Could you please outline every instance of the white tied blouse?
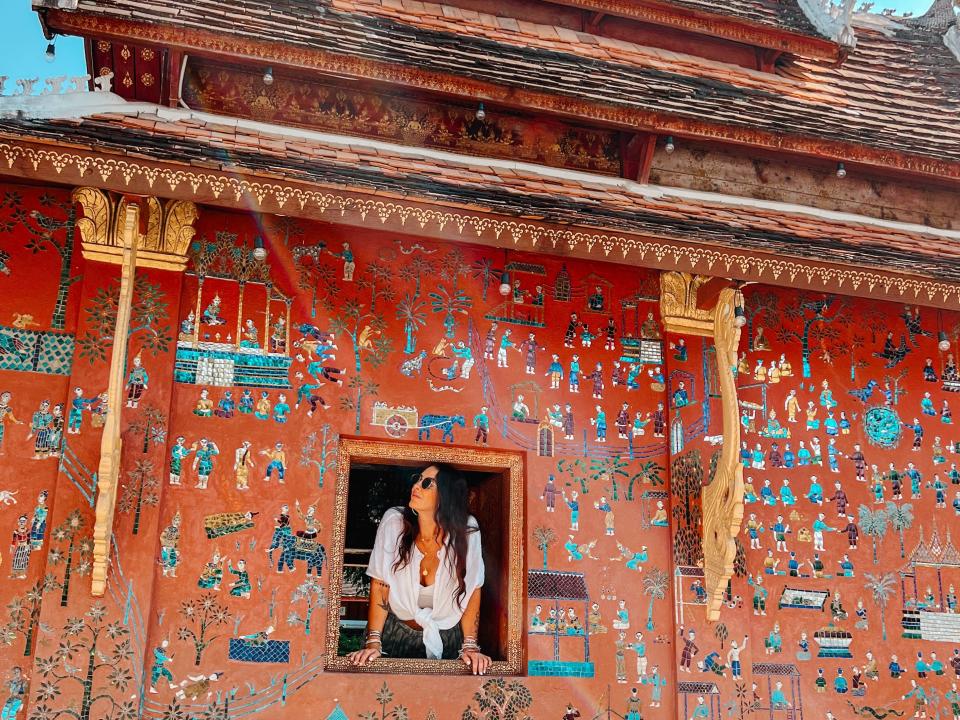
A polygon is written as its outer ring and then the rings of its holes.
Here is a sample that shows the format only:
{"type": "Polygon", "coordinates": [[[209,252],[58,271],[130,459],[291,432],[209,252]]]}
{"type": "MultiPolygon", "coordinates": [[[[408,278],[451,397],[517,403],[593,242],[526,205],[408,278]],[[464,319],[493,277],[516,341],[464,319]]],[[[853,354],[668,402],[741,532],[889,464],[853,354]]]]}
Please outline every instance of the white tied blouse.
{"type": "Polygon", "coordinates": [[[403,524],[403,517],[400,508],[390,508],[384,515],[379,526],[366,574],[390,586],[389,597],[390,610],[402,621],[413,620],[422,627],[427,657],[431,659],[441,659],[443,651],[440,631],[450,629],[460,622],[467,603],[475,590],[483,585],[484,574],[479,527],[475,517],[469,516],[468,526],[477,530],[468,533],[465,583],[466,591],[461,603],[456,598],[458,585],[448,535],[444,543],[434,585],[433,607],[420,607],[420,565],[424,556],[414,543],[411,548],[410,559],[406,566],[394,571],[403,524]]]}

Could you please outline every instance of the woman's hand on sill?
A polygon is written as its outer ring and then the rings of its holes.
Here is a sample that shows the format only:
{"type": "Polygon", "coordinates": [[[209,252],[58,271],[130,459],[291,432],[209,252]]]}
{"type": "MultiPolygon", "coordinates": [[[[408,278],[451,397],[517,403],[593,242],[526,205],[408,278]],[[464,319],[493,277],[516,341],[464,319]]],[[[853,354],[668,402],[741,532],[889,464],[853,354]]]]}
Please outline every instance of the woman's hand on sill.
{"type": "Polygon", "coordinates": [[[351,653],[347,656],[353,665],[359,666],[363,666],[382,656],[380,649],[376,647],[369,647],[351,653]]]}
{"type": "Polygon", "coordinates": [[[461,656],[462,660],[474,675],[484,675],[491,665],[491,658],[478,651],[466,651],[461,656]]]}

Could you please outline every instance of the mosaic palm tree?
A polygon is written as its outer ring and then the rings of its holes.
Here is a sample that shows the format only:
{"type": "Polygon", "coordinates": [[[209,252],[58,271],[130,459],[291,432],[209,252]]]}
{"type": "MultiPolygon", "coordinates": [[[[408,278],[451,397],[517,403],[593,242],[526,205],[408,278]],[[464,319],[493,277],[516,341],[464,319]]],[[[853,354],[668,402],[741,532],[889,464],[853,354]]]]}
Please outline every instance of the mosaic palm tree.
{"type": "Polygon", "coordinates": [[[881,616],[882,638],[885,642],[887,638],[887,632],[885,622],[885,611],[895,590],[896,584],[896,576],[892,573],[885,573],[881,575],[876,575],[869,573],[865,574],[866,581],[864,587],[870,592],[875,602],[880,609],[881,616]]]}
{"type": "Polygon", "coordinates": [[[858,510],[859,518],[860,531],[871,538],[873,549],[873,563],[878,565],[878,546],[887,532],[889,518],[887,510],[883,509],[876,510],[872,510],[866,505],[860,505],[858,510]]]}
{"type": "Polygon", "coordinates": [[[911,503],[899,504],[899,505],[889,500],[886,507],[887,514],[891,527],[898,533],[901,557],[905,559],[904,532],[910,528],[914,520],[912,509],[911,503]]]}
{"type": "Polygon", "coordinates": [[[543,555],[543,569],[547,569],[548,563],[548,553],[550,546],[557,542],[557,538],[556,534],[552,528],[541,525],[535,528],[533,532],[533,538],[543,555]]]}
{"type": "Polygon", "coordinates": [[[654,630],[653,615],[654,605],[655,601],[664,599],[670,580],[668,573],[662,569],[654,567],[650,569],[644,574],[642,582],[643,588],[643,593],[650,596],[650,600],[648,605],[647,622],[646,626],[648,630],[654,630]]]}

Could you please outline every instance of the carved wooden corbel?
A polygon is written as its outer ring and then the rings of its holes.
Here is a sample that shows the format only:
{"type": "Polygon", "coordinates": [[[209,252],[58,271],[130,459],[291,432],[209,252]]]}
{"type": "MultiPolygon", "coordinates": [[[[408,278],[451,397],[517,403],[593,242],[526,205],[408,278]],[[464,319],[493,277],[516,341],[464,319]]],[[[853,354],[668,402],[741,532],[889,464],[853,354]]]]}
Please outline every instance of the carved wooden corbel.
{"type": "Polygon", "coordinates": [[[719,619],[727,583],[733,574],[736,551],[735,539],[740,531],[744,509],[743,469],[738,457],[740,445],[740,430],[737,392],[734,373],[741,330],[735,323],[735,308],[738,298],[738,290],[726,286],[719,290],[715,307],[703,309],[698,302],[698,293],[712,278],[679,272],[664,272],[661,276],[661,313],[666,331],[712,338],[715,346],[721,399],[723,446],[713,481],[702,490],[702,516],[705,587],[707,594],[707,620],[714,621],[719,619]]]}
{"type": "Polygon", "coordinates": [[[98,474],[98,482],[93,539],[92,595],[99,596],[105,595],[120,467],[122,443],[120,428],[121,409],[123,405],[124,365],[130,321],[138,248],[142,241],[139,231],[139,206],[133,203],[124,203],[123,221],[117,237],[112,238],[112,245],[121,248],[121,275],[117,314],[108,380],[108,410],[103,428],[98,474]]]}
{"type": "MultiPolygon", "coordinates": [[[[137,252],[139,267],[178,271],[184,271],[188,260],[187,251],[195,232],[193,225],[199,214],[193,202],[178,200],[162,202],[154,197],[147,197],[145,201],[147,210],[146,232],[139,236],[137,252]]],[[[73,198],[84,211],[76,223],[81,235],[81,249],[86,260],[121,264],[123,249],[121,243],[123,225],[126,220],[127,200],[93,187],[81,187],[74,191],[73,198]]]]}

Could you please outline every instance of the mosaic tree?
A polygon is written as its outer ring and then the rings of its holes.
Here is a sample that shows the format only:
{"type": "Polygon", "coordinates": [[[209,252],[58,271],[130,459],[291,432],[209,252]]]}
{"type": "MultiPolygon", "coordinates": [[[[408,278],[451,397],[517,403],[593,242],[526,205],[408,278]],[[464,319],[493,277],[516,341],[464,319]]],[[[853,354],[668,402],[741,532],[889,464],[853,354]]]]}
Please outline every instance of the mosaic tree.
{"type": "Polygon", "coordinates": [[[892,391],[892,404],[895,406],[899,404],[900,400],[909,395],[909,391],[904,382],[908,373],[907,368],[903,368],[895,375],[889,374],[885,374],[884,379],[884,385],[889,384],[892,391]]]}
{"type": "Polygon", "coordinates": [[[202,654],[211,643],[222,635],[210,632],[216,628],[227,624],[231,618],[231,612],[219,602],[215,593],[205,593],[198,599],[192,599],[181,602],[179,611],[185,622],[178,630],[178,636],[180,640],[192,642],[195,654],[194,659],[196,667],[201,664],[202,654]]]}
{"type": "Polygon", "coordinates": [[[639,470],[631,475],[628,485],[626,495],[628,500],[634,500],[634,487],[637,482],[647,483],[654,487],[663,485],[664,481],[662,474],[665,468],[654,461],[648,461],[641,464],[639,470]]]}
{"type": "Polygon", "coordinates": [[[720,643],[721,650],[724,649],[724,645],[729,636],[729,631],[727,627],[724,623],[717,623],[714,629],[714,636],[720,643]]]}
{"type": "Polygon", "coordinates": [[[314,466],[317,470],[318,478],[318,487],[322,488],[324,484],[324,476],[328,470],[332,471],[337,467],[336,454],[336,445],[338,436],[333,431],[330,425],[325,423],[321,428],[320,435],[315,431],[308,433],[301,448],[299,462],[301,466],[306,467],[314,466]]]}
{"type": "Polygon", "coordinates": [[[590,477],[587,464],[581,459],[569,460],[564,458],[557,462],[557,467],[558,473],[567,477],[565,484],[568,486],[579,484],[579,492],[586,495],[589,491],[590,477]]]}
{"type": "Polygon", "coordinates": [[[490,678],[473,694],[473,703],[464,710],[461,716],[461,720],[533,720],[525,711],[532,705],[533,699],[530,690],[519,681],[500,678],[490,678]]]}
{"type": "Polygon", "coordinates": [[[650,596],[648,607],[647,620],[646,626],[648,630],[654,630],[653,615],[654,605],[655,601],[664,599],[670,582],[670,577],[668,573],[660,568],[654,567],[645,572],[642,581],[643,593],[650,596]]]}
{"type": "Polygon", "coordinates": [[[45,193],[40,196],[39,203],[43,210],[26,211],[22,197],[19,193],[11,191],[5,193],[0,205],[3,208],[12,208],[12,219],[26,229],[30,235],[25,247],[35,255],[50,249],[58,255],[60,262],[57,297],[50,323],[51,329],[64,329],[66,322],[66,313],[69,287],[81,278],[70,274],[75,243],[75,229],[76,211],[73,202],[60,202],[52,195],[45,193]]]}
{"type": "Polygon", "coordinates": [[[352,390],[353,398],[344,394],[340,399],[341,409],[354,411],[355,415],[355,431],[359,433],[364,398],[378,396],[379,385],[362,377],[363,360],[367,362],[373,369],[383,364],[393,349],[392,339],[382,333],[387,328],[382,314],[375,313],[355,298],[348,298],[335,303],[329,297],[324,304],[331,314],[330,331],[335,335],[346,335],[351,341],[354,358],[354,373],[348,383],[348,389],[352,390]]]}
{"type": "MultiPolygon", "coordinates": [[[[137,339],[141,348],[145,349],[155,356],[167,351],[172,340],[171,329],[169,324],[168,305],[160,285],[149,282],[144,275],[138,275],[134,282],[134,292],[128,340],[137,339]]],[[[78,354],[92,363],[105,360],[114,340],[112,334],[116,325],[120,280],[116,279],[107,287],[99,287],[84,311],[88,331],[78,339],[78,354]]]]}
{"type": "Polygon", "coordinates": [[[320,262],[320,258],[325,248],[325,243],[297,246],[292,253],[298,274],[298,288],[311,293],[311,318],[316,318],[318,302],[325,301],[336,291],[337,272],[332,266],[320,262]]]}
{"type": "Polygon", "coordinates": [[[431,261],[420,256],[416,256],[405,262],[400,268],[398,272],[398,277],[404,281],[415,282],[413,297],[418,299],[421,295],[423,279],[432,276],[436,271],[435,264],[431,261]]]}
{"type": "Polygon", "coordinates": [[[68,603],[68,594],[73,576],[84,576],[90,572],[93,547],[93,537],[79,537],[87,522],[80,511],[75,509],[51,533],[52,546],[48,557],[49,563],[55,566],[64,566],[63,575],[58,584],[61,590],[60,605],[65,608],[68,603]]]}
{"type": "Polygon", "coordinates": [[[443,323],[445,330],[445,337],[452,340],[456,333],[456,314],[466,315],[468,310],[472,305],[472,300],[466,292],[459,287],[460,278],[469,274],[470,268],[460,250],[456,249],[449,252],[440,263],[439,274],[442,281],[435,284],[435,290],[429,293],[433,313],[443,314],[443,323]]]}
{"type": "Polygon", "coordinates": [[[533,530],[533,536],[538,548],[543,553],[543,569],[547,569],[548,565],[548,552],[550,547],[557,542],[557,537],[555,532],[551,527],[540,525],[533,530]]]}
{"type": "Polygon", "coordinates": [[[754,334],[754,328],[757,323],[763,323],[770,326],[779,322],[779,298],[777,294],[771,291],[764,291],[749,295],[744,304],[744,309],[747,325],[747,347],[753,350],[754,334]]]}
{"type": "Polygon", "coordinates": [[[33,642],[39,621],[42,604],[42,597],[44,592],[55,589],[59,589],[59,584],[53,574],[47,574],[42,580],[38,580],[24,595],[13,597],[6,607],[9,620],[0,630],[0,640],[4,645],[11,646],[19,635],[24,638],[23,656],[30,656],[33,651],[33,642]]]}
{"type": "Polygon", "coordinates": [[[889,517],[886,509],[872,510],[868,505],[860,505],[858,509],[860,531],[871,538],[872,542],[873,556],[873,563],[878,565],[878,546],[887,532],[889,517]]]}
{"type": "Polygon", "coordinates": [[[106,622],[106,606],[96,603],[83,617],[66,619],[58,648],[51,656],[37,658],[36,667],[42,679],[35,691],[35,703],[31,718],[56,718],[64,716],[80,720],[133,720],[139,716],[136,696],[122,701],[116,697],[125,692],[133,680],[132,666],[133,650],[128,636],[129,632],[120,621],[106,622]],[[52,705],[62,693],[68,692],[73,683],[83,690],[79,703],[66,708],[58,708],[52,705]]]}
{"type": "Polygon", "coordinates": [[[592,480],[602,480],[606,481],[605,490],[614,502],[620,500],[621,482],[629,485],[631,492],[625,499],[632,500],[632,486],[635,478],[631,479],[628,470],[629,462],[618,456],[610,458],[593,457],[590,463],[590,476],[592,480]]]}
{"type": "Polygon", "coordinates": [[[261,225],[271,237],[279,237],[282,239],[284,246],[289,246],[292,241],[299,240],[304,237],[306,233],[305,229],[298,219],[287,215],[267,214],[259,215],[261,225]]]}
{"type": "Polygon", "coordinates": [[[781,324],[776,338],[783,343],[800,342],[802,350],[802,377],[807,378],[811,377],[810,360],[812,341],[832,339],[832,335],[828,338],[821,329],[826,325],[843,318],[841,304],[836,298],[825,296],[819,300],[806,295],[802,295],[795,304],[789,305],[782,310],[783,317],[791,321],[800,323],[800,329],[792,328],[785,324],[781,324]],[[820,331],[820,336],[815,338],[811,335],[815,329],[820,331]]]}
{"type": "Polygon", "coordinates": [[[380,262],[371,262],[364,270],[358,281],[358,287],[370,291],[370,311],[375,313],[378,300],[392,302],[395,297],[395,291],[391,282],[393,278],[393,273],[390,267],[380,262]]]}
{"type": "Polygon", "coordinates": [[[866,335],[859,333],[855,333],[849,337],[843,336],[838,333],[836,337],[829,340],[824,339],[823,343],[826,353],[833,359],[845,358],[848,362],[851,382],[856,382],[857,371],[869,366],[869,359],[859,356],[862,352],[868,355],[866,335]]]}
{"type": "Polygon", "coordinates": [[[488,289],[491,285],[498,284],[502,271],[496,268],[492,259],[484,257],[475,261],[471,266],[471,276],[480,282],[482,290],[482,300],[486,303],[488,289]]]}
{"type": "Polygon", "coordinates": [[[734,539],[736,549],[734,561],[734,575],[737,577],[746,577],[747,573],[746,550],[739,537],[734,539]]]}
{"type": "Polygon", "coordinates": [[[864,587],[870,592],[875,603],[879,607],[881,616],[882,639],[886,642],[887,636],[887,632],[885,622],[885,612],[890,600],[894,593],[896,588],[896,574],[887,572],[881,575],[877,575],[869,573],[864,574],[866,580],[864,587]]]}
{"type": "Polygon", "coordinates": [[[406,707],[402,705],[396,705],[391,709],[387,711],[387,707],[393,700],[394,696],[385,681],[381,688],[377,693],[375,699],[380,705],[379,715],[376,710],[365,712],[360,714],[360,720],[409,720],[409,713],[406,707]]]}
{"type": "Polygon", "coordinates": [[[858,308],[857,321],[858,326],[869,331],[871,344],[875,345],[879,339],[886,334],[888,326],[888,319],[880,304],[870,303],[863,307],[858,308]]]}
{"type": "Polygon", "coordinates": [[[416,352],[417,340],[416,333],[418,329],[424,327],[426,323],[426,314],[423,309],[426,305],[426,301],[408,293],[397,303],[397,319],[403,320],[405,341],[404,348],[404,353],[409,355],[416,352]]]}
{"type": "Polygon", "coordinates": [[[327,601],[325,591],[315,576],[308,576],[306,580],[295,588],[291,597],[291,604],[303,602],[305,606],[303,617],[297,610],[291,610],[287,619],[288,626],[303,626],[305,635],[310,635],[311,630],[312,616],[315,610],[327,607],[327,601]]]}
{"type": "Polygon", "coordinates": [[[703,485],[704,475],[700,452],[696,449],[674,457],[671,466],[671,490],[676,500],[672,509],[673,516],[676,522],[677,529],[674,541],[674,557],[677,565],[696,566],[702,558],[702,550],[700,534],[701,514],[700,497],[703,485]]]}
{"type": "Polygon", "coordinates": [[[904,533],[912,527],[914,519],[912,504],[908,503],[898,504],[888,500],[886,507],[886,512],[892,529],[898,533],[901,557],[905,559],[904,533]]]}
{"type": "Polygon", "coordinates": [[[133,470],[128,471],[129,482],[123,484],[121,497],[118,503],[118,509],[124,513],[134,512],[132,534],[138,535],[143,506],[156,506],[159,502],[159,482],[153,461],[149,459],[144,460],[137,460],[133,470]]]}
{"type": "Polygon", "coordinates": [[[128,428],[128,432],[141,439],[141,453],[147,454],[151,442],[156,446],[163,446],[166,442],[167,430],[166,417],[162,410],[155,405],[148,403],[141,406],[137,418],[128,428]]]}

